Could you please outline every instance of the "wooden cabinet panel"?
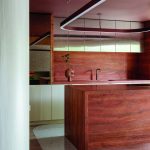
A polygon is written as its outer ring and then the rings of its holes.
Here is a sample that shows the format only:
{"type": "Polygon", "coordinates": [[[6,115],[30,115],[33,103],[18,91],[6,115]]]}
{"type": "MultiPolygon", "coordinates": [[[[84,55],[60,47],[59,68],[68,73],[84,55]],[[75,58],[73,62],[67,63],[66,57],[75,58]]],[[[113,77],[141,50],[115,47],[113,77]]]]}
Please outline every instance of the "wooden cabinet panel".
{"type": "MultiPolygon", "coordinates": [[[[146,32],[144,33],[143,44],[143,53],[141,53],[139,61],[140,65],[139,66],[139,78],[142,79],[150,80],[150,32],[146,32]]],[[[146,21],[148,22],[144,22],[144,26],[146,27],[150,27],[150,21],[146,21]]]]}
{"type": "Polygon", "coordinates": [[[63,119],[64,119],[64,85],[52,85],[52,120],[63,119]]]}
{"type": "Polygon", "coordinates": [[[132,150],[149,150],[148,146],[150,142],[150,118],[149,120],[150,112],[150,86],[116,85],[106,85],[102,86],[90,85],[82,85],[78,86],[72,85],[74,86],[66,86],[65,89],[65,135],[75,146],[79,150],[132,150]]]}

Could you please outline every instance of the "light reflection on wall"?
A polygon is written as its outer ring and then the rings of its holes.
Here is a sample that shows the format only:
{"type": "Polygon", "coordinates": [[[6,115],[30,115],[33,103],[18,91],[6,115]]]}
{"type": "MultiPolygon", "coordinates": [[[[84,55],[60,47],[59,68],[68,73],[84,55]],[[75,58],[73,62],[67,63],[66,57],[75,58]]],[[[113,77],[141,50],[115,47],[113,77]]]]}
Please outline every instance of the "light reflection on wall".
{"type": "Polygon", "coordinates": [[[100,41],[98,40],[84,40],[86,41],[80,40],[70,40],[67,46],[65,40],[55,40],[55,46],[54,51],[74,51],[97,52],[131,52],[140,53],[141,51],[141,45],[140,41],[117,41],[119,42],[111,41],[104,41],[100,43],[100,41]]]}

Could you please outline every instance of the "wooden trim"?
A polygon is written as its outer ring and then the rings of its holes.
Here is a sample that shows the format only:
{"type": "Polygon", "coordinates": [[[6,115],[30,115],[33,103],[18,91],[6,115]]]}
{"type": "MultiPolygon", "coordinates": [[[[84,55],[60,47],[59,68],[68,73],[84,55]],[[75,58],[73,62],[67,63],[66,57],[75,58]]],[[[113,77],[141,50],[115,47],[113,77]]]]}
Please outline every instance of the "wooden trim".
{"type": "Polygon", "coordinates": [[[54,82],[53,81],[53,58],[54,44],[54,20],[52,14],[50,17],[50,83],[54,82]]]}

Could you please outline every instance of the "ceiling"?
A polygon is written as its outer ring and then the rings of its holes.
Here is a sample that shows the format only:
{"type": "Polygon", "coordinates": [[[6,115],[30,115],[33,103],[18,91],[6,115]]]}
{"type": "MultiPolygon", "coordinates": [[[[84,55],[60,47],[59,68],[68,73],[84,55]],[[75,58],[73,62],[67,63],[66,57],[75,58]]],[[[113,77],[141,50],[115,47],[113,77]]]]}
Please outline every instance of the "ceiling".
{"type": "MultiPolygon", "coordinates": [[[[123,20],[134,21],[145,21],[150,20],[150,0],[105,0],[107,1],[103,3],[93,10],[87,13],[84,17],[89,18],[93,18],[98,19],[99,16],[96,14],[100,13],[101,15],[101,19],[123,20]]],[[[30,12],[39,13],[50,13],[58,17],[67,17],[69,16],[80,8],[84,5],[90,1],[91,0],[30,0],[30,12]],[[67,1],[69,2],[67,5],[67,1]]]]}

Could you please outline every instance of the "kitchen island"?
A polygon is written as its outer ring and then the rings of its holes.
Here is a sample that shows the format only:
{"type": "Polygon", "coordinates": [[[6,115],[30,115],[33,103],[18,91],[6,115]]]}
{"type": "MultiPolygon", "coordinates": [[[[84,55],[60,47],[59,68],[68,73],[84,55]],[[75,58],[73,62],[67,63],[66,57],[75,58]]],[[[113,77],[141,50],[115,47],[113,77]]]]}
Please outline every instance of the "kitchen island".
{"type": "Polygon", "coordinates": [[[69,85],[65,87],[65,135],[75,146],[79,150],[116,150],[124,150],[125,147],[135,146],[137,150],[146,150],[150,149],[150,145],[148,149],[141,149],[146,144],[150,143],[150,85],[69,85]]]}

